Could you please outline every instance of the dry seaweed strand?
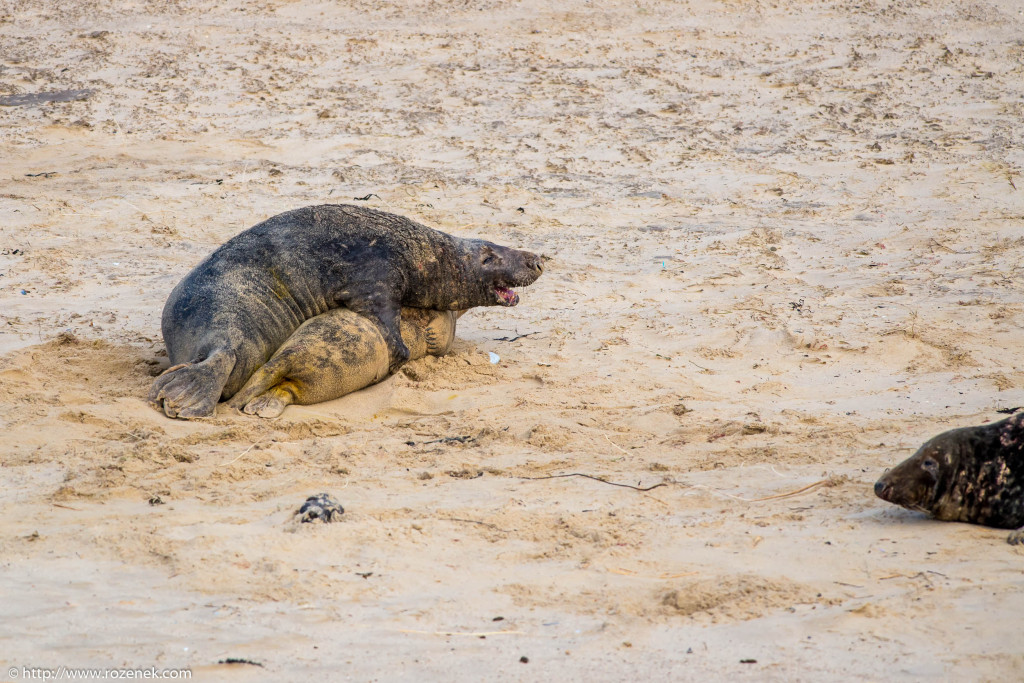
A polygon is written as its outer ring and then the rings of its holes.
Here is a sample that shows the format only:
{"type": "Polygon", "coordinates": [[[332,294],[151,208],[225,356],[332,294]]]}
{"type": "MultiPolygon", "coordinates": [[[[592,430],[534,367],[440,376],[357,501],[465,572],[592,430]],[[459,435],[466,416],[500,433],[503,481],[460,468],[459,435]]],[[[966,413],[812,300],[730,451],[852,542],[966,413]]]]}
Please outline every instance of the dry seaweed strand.
{"type": "Polygon", "coordinates": [[[640,487],[623,483],[613,482],[607,480],[596,476],[583,473],[567,473],[565,474],[550,475],[539,477],[520,477],[521,479],[534,480],[540,480],[571,477],[580,477],[595,480],[607,484],[631,489],[643,492],[649,491],[662,486],[667,486],[670,482],[662,482],[649,487],[640,487]]]}
{"type": "Polygon", "coordinates": [[[257,446],[261,442],[256,442],[251,445],[235,458],[227,463],[222,463],[218,466],[225,467],[235,463],[244,456],[250,451],[257,446]]]}
{"type": "Polygon", "coordinates": [[[675,485],[687,488],[704,489],[716,494],[738,501],[750,503],[790,498],[825,485],[834,485],[834,477],[829,477],[812,483],[795,490],[752,499],[741,497],[703,485],[682,484],[678,482],[662,482],[649,487],[642,487],[610,481],[596,476],[583,473],[566,473],[564,474],[550,475],[539,477],[519,477],[528,480],[539,480],[572,477],[581,477],[620,487],[628,488],[642,492],[647,492],[662,486],[675,485]]]}
{"type": "Polygon", "coordinates": [[[468,632],[436,631],[431,631],[407,629],[397,629],[398,632],[405,633],[443,636],[461,636],[478,637],[498,635],[504,635],[523,634],[524,632],[516,630],[498,631],[468,632]]]}
{"type": "Polygon", "coordinates": [[[667,580],[696,575],[700,573],[696,571],[680,573],[673,573],[671,574],[665,573],[655,576],[641,575],[631,570],[619,568],[610,568],[606,570],[610,573],[642,579],[648,579],[667,580]]]}
{"type": "Polygon", "coordinates": [[[458,518],[443,518],[449,521],[455,522],[476,524],[504,533],[510,533],[510,531],[499,527],[490,523],[478,520],[458,518]]]}
{"type": "Polygon", "coordinates": [[[713,493],[727,497],[734,500],[750,503],[789,498],[830,483],[833,478],[827,478],[812,483],[798,489],[792,491],[751,499],[741,497],[703,485],[690,485],[690,487],[695,488],[705,489],[713,493]]]}

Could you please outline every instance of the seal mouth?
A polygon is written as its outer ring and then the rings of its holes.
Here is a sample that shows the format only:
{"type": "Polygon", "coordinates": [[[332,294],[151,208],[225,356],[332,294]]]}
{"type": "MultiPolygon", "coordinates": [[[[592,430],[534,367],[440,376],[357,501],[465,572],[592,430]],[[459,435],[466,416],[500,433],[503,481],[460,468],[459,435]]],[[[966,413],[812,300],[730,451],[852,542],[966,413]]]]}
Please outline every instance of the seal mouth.
{"type": "Polygon", "coordinates": [[[506,307],[516,306],[519,302],[519,296],[515,291],[506,287],[498,286],[494,288],[498,304],[506,307]]]}

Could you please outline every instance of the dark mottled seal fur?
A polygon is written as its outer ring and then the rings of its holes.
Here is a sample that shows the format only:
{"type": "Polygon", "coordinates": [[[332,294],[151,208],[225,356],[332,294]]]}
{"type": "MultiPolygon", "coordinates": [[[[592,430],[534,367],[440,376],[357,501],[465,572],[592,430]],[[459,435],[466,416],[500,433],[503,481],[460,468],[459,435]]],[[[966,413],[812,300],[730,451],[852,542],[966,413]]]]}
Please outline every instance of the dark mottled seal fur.
{"type": "Polygon", "coordinates": [[[482,241],[452,236],[397,215],[349,205],[326,205],[299,209],[275,216],[233,237],[198,265],[173,289],[163,310],[162,330],[172,367],[155,381],[148,399],[170,417],[194,418],[212,414],[219,399],[229,399],[302,322],[334,308],[343,307],[362,315],[377,325],[387,344],[391,372],[407,360],[409,352],[401,337],[399,318],[401,306],[441,310],[455,310],[492,305],[515,306],[519,296],[510,288],[530,285],[543,272],[538,255],[482,241]]]}
{"type": "MultiPolygon", "coordinates": [[[[304,322],[277,351],[269,361],[254,372],[247,382],[229,401],[231,406],[262,417],[278,417],[289,403],[306,405],[334,399],[382,380],[389,375],[389,359],[387,345],[377,326],[364,317],[347,309],[334,309],[304,322]]],[[[403,308],[401,312],[401,333],[412,361],[427,355],[442,356],[450,350],[454,339],[456,319],[461,312],[403,308]]]]}
{"type": "Polygon", "coordinates": [[[945,432],[929,440],[910,458],[884,474],[875,485],[875,493],[884,500],[911,509],[926,512],[941,520],[966,522],[1001,528],[1017,529],[1008,539],[1013,545],[1024,542],[1024,479],[1024,412],[992,424],[961,428],[945,432]]]}
{"type": "Polygon", "coordinates": [[[336,501],[327,493],[322,493],[307,498],[301,507],[292,515],[301,522],[306,523],[318,521],[326,523],[340,521],[341,516],[344,512],[342,505],[336,501]]]}

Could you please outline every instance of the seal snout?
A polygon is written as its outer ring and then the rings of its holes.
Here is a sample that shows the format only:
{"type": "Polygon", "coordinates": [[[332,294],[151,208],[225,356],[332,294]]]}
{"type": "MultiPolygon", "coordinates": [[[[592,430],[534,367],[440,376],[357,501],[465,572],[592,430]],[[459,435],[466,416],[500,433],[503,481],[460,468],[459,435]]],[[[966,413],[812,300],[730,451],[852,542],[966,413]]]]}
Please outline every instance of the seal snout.
{"type": "Polygon", "coordinates": [[[543,261],[541,257],[534,254],[529,254],[527,258],[527,266],[536,273],[538,277],[542,274],[544,269],[543,265],[543,261]]]}
{"type": "Polygon", "coordinates": [[[881,479],[874,484],[874,491],[876,496],[886,501],[890,501],[891,491],[891,486],[883,479],[881,479]]]}

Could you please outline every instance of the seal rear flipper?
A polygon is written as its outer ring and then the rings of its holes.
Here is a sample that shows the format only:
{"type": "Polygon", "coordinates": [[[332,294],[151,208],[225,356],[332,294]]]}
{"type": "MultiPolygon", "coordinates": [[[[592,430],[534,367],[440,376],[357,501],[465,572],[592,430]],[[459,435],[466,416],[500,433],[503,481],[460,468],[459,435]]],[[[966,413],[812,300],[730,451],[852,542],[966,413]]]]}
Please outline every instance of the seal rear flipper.
{"type": "Polygon", "coordinates": [[[233,356],[226,352],[216,352],[200,362],[178,364],[168,369],[155,380],[148,397],[149,401],[156,409],[161,410],[169,417],[187,419],[209,416],[213,414],[234,364],[233,356]]]}
{"type": "Polygon", "coordinates": [[[255,415],[265,418],[275,418],[281,415],[286,407],[295,401],[295,393],[290,382],[284,382],[271,388],[265,392],[255,397],[244,406],[243,410],[246,414],[255,415]]]}
{"type": "Polygon", "coordinates": [[[290,364],[279,362],[279,359],[275,357],[254,372],[239,391],[230,399],[229,406],[240,411],[255,398],[267,391],[284,380],[290,369],[290,364]]]}

